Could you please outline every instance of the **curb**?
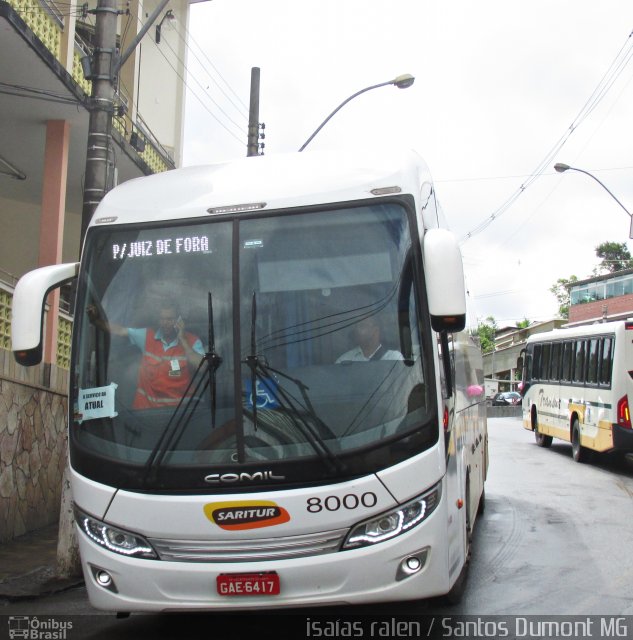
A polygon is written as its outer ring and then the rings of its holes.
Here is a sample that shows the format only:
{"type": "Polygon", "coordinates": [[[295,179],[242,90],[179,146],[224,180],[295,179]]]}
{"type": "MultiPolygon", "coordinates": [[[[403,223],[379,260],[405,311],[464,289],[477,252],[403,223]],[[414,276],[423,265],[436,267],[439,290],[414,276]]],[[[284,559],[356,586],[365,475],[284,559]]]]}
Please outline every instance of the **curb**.
{"type": "Polygon", "coordinates": [[[12,602],[50,596],[83,585],[84,581],[83,577],[62,578],[56,575],[55,569],[51,566],[40,566],[25,574],[9,578],[0,583],[0,599],[12,602]]]}

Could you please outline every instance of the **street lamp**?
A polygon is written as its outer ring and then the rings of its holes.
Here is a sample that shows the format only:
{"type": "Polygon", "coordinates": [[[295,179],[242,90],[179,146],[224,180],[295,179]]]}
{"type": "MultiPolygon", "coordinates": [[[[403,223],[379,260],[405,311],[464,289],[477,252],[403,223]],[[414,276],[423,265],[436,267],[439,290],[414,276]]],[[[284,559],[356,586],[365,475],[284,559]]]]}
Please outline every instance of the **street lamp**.
{"type": "Polygon", "coordinates": [[[164,15],[162,19],[155,29],[155,40],[156,44],[159,44],[161,40],[161,32],[163,24],[166,20],[171,22],[176,20],[176,16],[174,15],[173,10],[169,9],[164,15]]]}
{"type": "Polygon", "coordinates": [[[630,229],[629,238],[633,239],[633,216],[617,197],[595,176],[589,172],[585,170],[573,167],[563,163],[556,163],[553,168],[558,172],[562,173],[568,170],[576,171],[587,175],[599,183],[630,217],[630,229]]]}
{"type": "Polygon", "coordinates": [[[345,100],[335,109],[328,116],[311,135],[301,147],[299,151],[303,151],[312,140],[331,118],[345,105],[353,99],[363,93],[384,86],[393,85],[401,89],[405,89],[413,85],[415,78],[409,74],[405,74],[399,76],[392,80],[367,87],[357,92],[350,96],[345,100]]]}

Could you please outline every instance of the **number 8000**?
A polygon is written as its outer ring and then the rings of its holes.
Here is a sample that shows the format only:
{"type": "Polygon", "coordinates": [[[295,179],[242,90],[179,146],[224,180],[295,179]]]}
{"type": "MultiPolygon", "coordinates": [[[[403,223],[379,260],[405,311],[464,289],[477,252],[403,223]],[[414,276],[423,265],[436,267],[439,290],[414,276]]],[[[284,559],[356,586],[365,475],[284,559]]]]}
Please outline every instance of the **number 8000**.
{"type": "Polygon", "coordinates": [[[332,512],[340,510],[342,508],[349,510],[353,510],[361,506],[368,508],[374,507],[377,503],[377,497],[375,493],[371,492],[365,492],[359,496],[355,494],[347,494],[340,498],[335,495],[331,495],[324,498],[314,497],[308,498],[306,508],[309,513],[318,513],[324,510],[332,512]]]}

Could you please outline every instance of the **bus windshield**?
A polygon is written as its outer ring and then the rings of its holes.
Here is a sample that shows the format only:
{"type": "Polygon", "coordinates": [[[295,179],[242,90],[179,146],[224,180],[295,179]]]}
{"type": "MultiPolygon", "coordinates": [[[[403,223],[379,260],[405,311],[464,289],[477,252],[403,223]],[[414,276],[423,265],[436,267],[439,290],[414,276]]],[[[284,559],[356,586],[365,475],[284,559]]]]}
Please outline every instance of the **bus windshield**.
{"type": "Polygon", "coordinates": [[[418,319],[425,317],[423,287],[417,276],[414,218],[403,204],[394,202],[316,211],[186,221],[93,228],[88,236],[77,304],[71,407],[71,452],[74,467],[90,478],[120,487],[161,489],[207,487],[245,471],[248,478],[293,483],[354,476],[384,468],[433,446],[438,438],[430,333],[418,319]]]}

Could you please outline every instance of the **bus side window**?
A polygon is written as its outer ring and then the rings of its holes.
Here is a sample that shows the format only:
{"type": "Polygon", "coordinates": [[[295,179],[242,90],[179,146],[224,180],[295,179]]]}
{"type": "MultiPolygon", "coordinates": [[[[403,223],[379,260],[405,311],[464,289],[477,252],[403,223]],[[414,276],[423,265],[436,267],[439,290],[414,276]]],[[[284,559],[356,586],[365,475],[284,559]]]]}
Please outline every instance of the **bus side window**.
{"type": "Polygon", "coordinates": [[[573,356],[573,343],[569,341],[563,342],[562,356],[561,381],[567,382],[571,381],[572,366],[573,356]]]}
{"type": "Polygon", "coordinates": [[[599,384],[603,385],[610,386],[611,382],[613,355],[613,351],[612,347],[613,343],[613,338],[604,338],[602,342],[602,350],[600,363],[599,384]]]}
{"type": "Polygon", "coordinates": [[[539,375],[539,379],[544,380],[549,380],[549,371],[551,351],[551,343],[544,343],[542,346],[542,351],[540,367],[539,375]]]}
{"type": "Polygon", "coordinates": [[[561,342],[553,342],[551,349],[551,358],[549,380],[558,382],[560,379],[560,352],[561,342]]]}
{"type": "Polygon", "coordinates": [[[587,383],[593,385],[597,384],[598,380],[599,345],[600,341],[597,339],[592,339],[587,341],[587,372],[586,379],[587,383]]]}
{"type": "Polygon", "coordinates": [[[575,360],[574,369],[573,382],[578,383],[584,383],[585,353],[585,340],[577,340],[575,343],[575,360]]]}
{"type": "Polygon", "coordinates": [[[542,350],[540,344],[536,344],[534,347],[534,352],[533,357],[531,361],[531,369],[529,378],[532,380],[536,380],[540,379],[540,370],[541,354],[542,350]]]}

